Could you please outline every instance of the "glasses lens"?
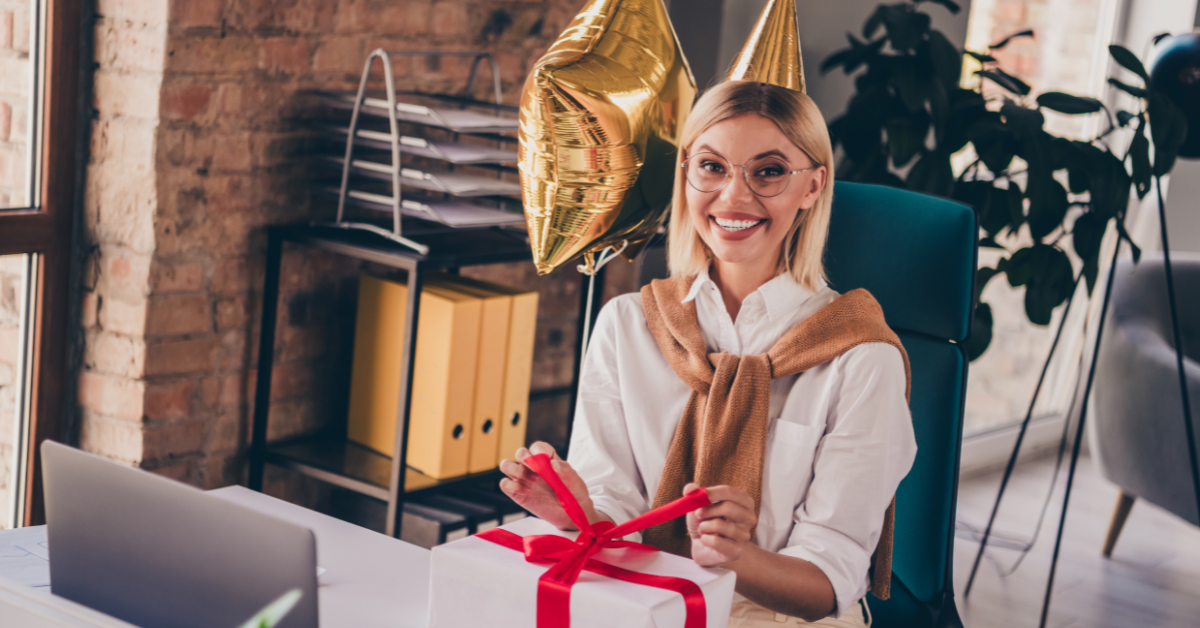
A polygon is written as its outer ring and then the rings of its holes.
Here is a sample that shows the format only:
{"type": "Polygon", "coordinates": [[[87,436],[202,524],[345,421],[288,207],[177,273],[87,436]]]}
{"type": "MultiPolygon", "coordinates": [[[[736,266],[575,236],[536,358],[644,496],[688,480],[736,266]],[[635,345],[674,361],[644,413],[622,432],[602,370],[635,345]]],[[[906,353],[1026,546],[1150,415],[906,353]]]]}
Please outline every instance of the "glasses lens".
{"type": "Polygon", "coordinates": [[[757,194],[767,197],[775,196],[783,192],[786,188],[790,179],[789,171],[785,163],[778,159],[769,157],[753,161],[747,165],[747,172],[751,189],[757,194]]]}
{"type": "Polygon", "coordinates": [[[688,182],[695,189],[702,192],[713,192],[719,190],[725,183],[728,178],[731,169],[729,163],[722,157],[714,153],[699,153],[687,159],[685,170],[688,182]]]}

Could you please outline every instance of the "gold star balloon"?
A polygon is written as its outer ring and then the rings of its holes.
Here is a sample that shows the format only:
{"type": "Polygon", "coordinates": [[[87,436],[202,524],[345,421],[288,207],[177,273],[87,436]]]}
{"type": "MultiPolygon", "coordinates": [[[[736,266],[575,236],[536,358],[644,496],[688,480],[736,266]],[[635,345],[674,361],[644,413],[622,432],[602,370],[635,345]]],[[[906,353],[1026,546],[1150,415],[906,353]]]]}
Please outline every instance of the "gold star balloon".
{"type": "Polygon", "coordinates": [[[589,267],[595,254],[611,245],[632,260],[660,227],[670,200],[679,135],[696,96],[695,82],[661,0],[591,0],[538,62],[524,84],[520,107],[519,166],[524,205],[533,257],[539,274],[547,273],[583,254],[589,267]]]}
{"type": "Polygon", "coordinates": [[[770,0],[763,10],[757,23],[727,75],[726,80],[739,80],[769,83],[804,93],[805,88],[794,0],[770,0]]]}

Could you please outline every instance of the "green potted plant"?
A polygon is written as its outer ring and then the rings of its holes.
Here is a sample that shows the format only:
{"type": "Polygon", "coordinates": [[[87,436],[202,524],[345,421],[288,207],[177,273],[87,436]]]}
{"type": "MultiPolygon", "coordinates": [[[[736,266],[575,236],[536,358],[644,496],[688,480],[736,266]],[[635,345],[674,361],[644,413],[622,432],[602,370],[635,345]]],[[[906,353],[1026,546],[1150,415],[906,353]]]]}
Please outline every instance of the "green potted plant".
{"type": "MultiPolygon", "coordinates": [[[[1140,252],[1127,233],[1124,222],[1131,191],[1144,198],[1155,175],[1169,173],[1186,132],[1186,117],[1165,95],[1148,90],[1148,76],[1137,56],[1121,46],[1109,46],[1113,59],[1142,79],[1141,87],[1110,78],[1108,83],[1138,99],[1135,110],[1111,112],[1097,99],[1050,91],[1032,98],[1030,85],[1003,70],[989,53],[1033,32],[1019,32],[991,46],[987,52],[961,51],[936,29],[921,5],[933,3],[955,13],[961,9],[953,0],[913,0],[879,6],[867,19],[859,37],[848,33],[849,47],[829,55],[820,66],[823,73],[839,68],[855,78],[855,91],[845,112],[829,123],[833,141],[843,152],[835,174],[843,180],[890,185],[957,199],[975,208],[981,228],[980,245],[1004,250],[998,265],[978,269],[976,301],[989,281],[1002,273],[1013,287],[1025,286],[1025,313],[1033,324],[1048,325],[1053,310],[1070,296],[1081,279],[1093,291],[1098,273],[1101,241],[1110,222],[1139,258],[1140,252]],[[1105,130],[1087,142],[1058,137],[1045,130],[1045,109],[1069,115],[1104,115],[1105,130]],[[981,63],[977,88],[960,86],[964,53],[981,63]],[[1129,129],[1133,138],[1120,157],[1102,140],[1118,129],[1129,129]],[[952,156],[969,147],[975,158],[956,174],[952,156]],[[1000,87],[1000,94],[985,96],[981,88],[984,80],[1000,87]],[[1066,251],[1068,244],[1083,263],[1077,274],[1066,251]],[[1025,230],[1029,238],[1022,244],[1013,236],[1025,230]]],[[[965,346],[972,360],[983,354],[991,340],[992,312],[987,303],[978,302],[972,334],[965,346]]]]}

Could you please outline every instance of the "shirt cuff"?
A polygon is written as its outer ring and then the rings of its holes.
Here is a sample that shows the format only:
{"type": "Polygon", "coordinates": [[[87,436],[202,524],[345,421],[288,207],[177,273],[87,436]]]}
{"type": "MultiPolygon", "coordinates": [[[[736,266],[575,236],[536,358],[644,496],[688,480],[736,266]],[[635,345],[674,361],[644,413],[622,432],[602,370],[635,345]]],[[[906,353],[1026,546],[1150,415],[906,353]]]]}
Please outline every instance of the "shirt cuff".
{"type": "Polygon", "coordinates": [[[819,526],[796,525],[792,538],[799,536],[805,540],[801,543],[780,549],[780,554],[803,559],[813,564],[823,572],[830,582],[834,592],[836,605],[831,616],[838,617],[865,595],[869,588],[869,570],[871,555],[865,554],[862,547],[848,538],[819,526]]]}

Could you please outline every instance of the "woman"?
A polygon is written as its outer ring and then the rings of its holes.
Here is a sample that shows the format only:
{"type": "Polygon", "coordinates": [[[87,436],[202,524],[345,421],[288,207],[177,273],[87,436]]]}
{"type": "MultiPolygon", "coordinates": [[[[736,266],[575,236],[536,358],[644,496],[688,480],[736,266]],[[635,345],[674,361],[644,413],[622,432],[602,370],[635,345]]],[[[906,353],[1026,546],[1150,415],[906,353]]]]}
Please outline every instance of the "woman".
{"type": "MultiPolygon", "coordinates": [[[[907,403],[907,359],[871,296],[858,290],[841,297],[824,283],[822,261],[832,199],[831,146],[824,121],[813,102],[802,93],[763,83],[732,81],[715,86],[697,102],[683,133],[670,227],[669,262],[672,278],[610,301],[599,315],[583,368],[569,463],[556,458],[553,463],[592,520],[619,523],[705,485],[714,504],[691,513],[673,531],[668,524],[645,531],[646,542],[690,556],[699,564],[734,570],[738,581],[730,627],[801,625],[862,626],[870,619],[863,598],[870,585],[872,559],[894,491],[912,464],[916,449],[907,403]]],[[[502,490],[528,510],[564,530],[573,527],[545,482],[518,463],[532,452],[554,454],[547,444],[538,442],[503,464],[502,490]]]]}

